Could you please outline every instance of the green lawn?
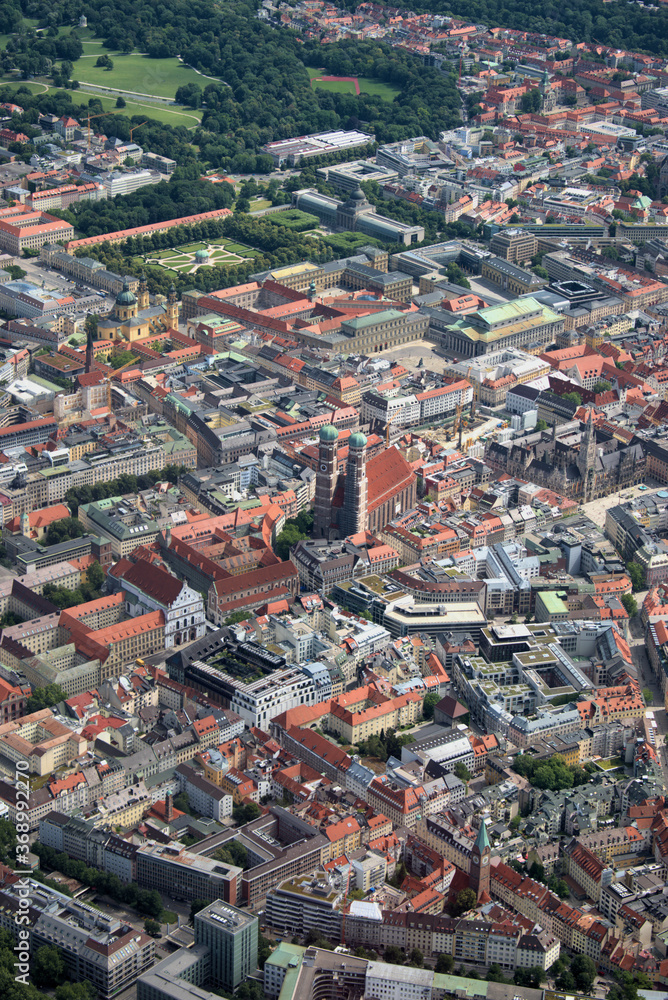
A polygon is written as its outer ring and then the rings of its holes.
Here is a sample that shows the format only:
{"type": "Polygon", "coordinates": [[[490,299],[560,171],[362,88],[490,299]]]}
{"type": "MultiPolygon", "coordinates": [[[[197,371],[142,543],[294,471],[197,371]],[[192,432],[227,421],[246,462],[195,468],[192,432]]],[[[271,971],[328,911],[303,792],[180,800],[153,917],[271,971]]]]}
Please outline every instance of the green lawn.
{"type": "Polygon", "coordinates": [[[616,768],[625,766],[624,760],[618,756],[610,758],[602,759],[597,762],[602,769],[607,770],[611,770],[616,768]]]}
{"type": "Polygon", "coordinates": [[[378,95],[390,102],[401,93],[400,89],[392,86],[381,81],[363,77],[358,77],[358,83],[361,92],[373,95],[378,95]]]}
{"type": "Polygon", "coordinates": [[[354,84],[350,81],[346,81],[342,80],[338,81],[320,81],[312,80],[312,86],[317,89],[323,89],[329,92],[336,93],[342,93],[356,95],[356,90],[354,84]]]}
{"type": "Polygon", "coordinates": [[[196,250],[204,248],[209,251],[209,259],[204,266],[222,266],[228,264],[236,264],[251,259],[257,255],[258,251],[223,238],[205,243],[198,242],[148,253],[141,257],[135,259],[135,263],[149,268],[154,267],[159,267],[169,271],[194,273],[196,267],[195,256],[196,250]]]}
{"type": "MultiPolygon", "coordinates": [[[[58,29],[59,37],[69,36],[72,32],[76,32],[77,37],[80,39],[84,46],[96,40],[92,29],[88,27],[84,28],[80,28],[78,25],[60,26],[58,29]]],[[[99,44],[97,40],[95,44],[99,44]]]]}
{"type": "MultiPolygon", "coordinates": [[[[33,94],[45,93],[45,85],[40,84],[33,81],[22,81],[18,80],[14,77],[7,79],[0,79],[0,88],[12,88],[15,92],[20,87],[25,87],[33,94]]],[[[56,93],[56,88],[47,87],[49,93],[56,93]]],[[[21,103],[20,100],[16,102],[21,103]]]]}
{"type": "MultiPolygon", "coordinates": [[[[95,58],[81,58],[75,65],[75,77],[81,82],[144,94],[174,99],[177,88],[183,84],[194,83],[203,88],[207,82],[193,70],[185,66],[175,58],[151,59],[138,53],[123,55],[110,53],[114,65],[113,70],[109,71],[95,65],[95,58]]],[[[90,50],[91,46],[87,46],[86,55],[90,50]]],[[[104,51],[100,44],[100,53],[104,51]]]]}
{"type": "Polygon", "coordinates": [[[268,199],[261,199],[250,200],[250,211],[255,212],[263,210],[270,207],[272,203],[268,199]]]}
{"type": "MultiPolygon", "coordinates": [[[[4,49],[9,39],[15,37],[15,33],[10,33],[8,34],[0,34],[0,50],[4,49]]],[[[38,23],[38,19],[23,18],[23,24],[27,27],[36,27],[38,23]]]]}
{"type": "MultiPolygon", "coordinates": [[[[116,97],[109,98],[82,90],[73,93],[73,99],[77,100],[77,94],[81,95],[84,103],[92,97],[98,98],[101,102],[103,110],[126,115],[127,117],[140,116],[174,126],[182,125],[188,128],[196,126],[203,116],[201,111],[183,107],[179,105],[173,108],[158,104],[144,103],[139,99],[135,101],[125,98],[126,107],[121,109],[115,108],[116,97]]],[[[141,132],[137,131],[137,141],[141,142],[141,132]]],[[[81,64],[77,63],[75,67],[81,64]]]]}
{"type": "MultiPolygon", "coordinates": [[[[74,101],[84,104],[93,97],[100,100],[104,111],[125,115],[130,118],[134,116],[141,116],[174,126],[182,125],[188,128],[193,127],[201,120],[202,111],[179,107],[172,108],[163,105],[131,100],[126,98],[126,107],[121,109],[116,108],[116,97],[107,97],[80,89],[76,91],[69,91],[74,101]]],[[[49,87],[45,90],[46,85],[32,81],[4,80],[0,79],[0,87],[9,86],[16,90],[21,86],[27,87],[33,94],[49,93],[53,94],[58,92],[57,88],[49,87]]],[[[137,140],[141,142],[141,133],[137,132],[137,140]]],[[[76,62],[75,68],[81,64],[76,62]]],[[[19,98],[16,103],[21,103],[19,98]]]]}

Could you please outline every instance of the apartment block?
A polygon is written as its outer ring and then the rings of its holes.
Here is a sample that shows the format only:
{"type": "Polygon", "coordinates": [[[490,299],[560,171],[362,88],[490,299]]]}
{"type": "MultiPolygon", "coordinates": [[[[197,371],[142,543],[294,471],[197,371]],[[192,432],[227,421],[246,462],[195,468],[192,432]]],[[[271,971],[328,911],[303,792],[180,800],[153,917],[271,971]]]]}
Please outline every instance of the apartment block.
{"type": "MultiPolygon", "coordinates": [[[[63,959],[67,977],[75,982],[90,981],[102,998],[110,998],[130,988],[138,978],[153,965],[155,958],[155,939],[116,918],[108,916],[79,900],[73,899],[28,878],[28,890],[30,922],[26,925],[29,935],[29,947],[33,955],[41,946],[56,947],[63,959]]],[[[25,912],[20,902],[25,892],[24,881],[13,876],[5,881],[0,891],[0,926],[15,935],[19,926],[15,916],[25,912]]]]}

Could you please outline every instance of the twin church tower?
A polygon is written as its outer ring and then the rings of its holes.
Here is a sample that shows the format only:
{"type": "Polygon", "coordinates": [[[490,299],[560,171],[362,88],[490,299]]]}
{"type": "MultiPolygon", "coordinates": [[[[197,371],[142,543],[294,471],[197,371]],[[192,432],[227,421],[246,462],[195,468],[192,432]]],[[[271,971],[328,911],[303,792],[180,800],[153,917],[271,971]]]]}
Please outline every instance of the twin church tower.
{"type": "Polygon", "coordinates": [[[360,432],[351,433],[348,443],[348,455],[344,474],[340,477],[338,458],[339,430],[331,424],[321,427],[316,482],[314,519],[314,536],[329,538],[334,527],[342,537],[368,530],[367,438],[360,432]]]}

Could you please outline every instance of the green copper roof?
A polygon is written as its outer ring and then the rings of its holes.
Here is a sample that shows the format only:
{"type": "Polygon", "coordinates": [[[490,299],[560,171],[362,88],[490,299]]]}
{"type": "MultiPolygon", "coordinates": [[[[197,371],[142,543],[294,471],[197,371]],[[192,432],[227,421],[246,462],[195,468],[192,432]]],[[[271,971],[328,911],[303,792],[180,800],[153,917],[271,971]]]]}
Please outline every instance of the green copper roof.
{"type": "Polygon", "coordinates": [[[476,841],[476,846],[481,853],[487,850],[491,850],[491,846],[489,841],[485,822],[481,820],[481,822],[476,841]]]}
{"type": "Polygon", "coordinates": [[[130,290],[128,282],[126,280],[123,285],[123,289],[116,298],[116,303],[120,305],[131,305],[136,303],[136,297],[130,290]]]}
{"type": "Polygon", "coordinates": [[[360,432],[356,432],[350,436],[349,443],[349,448],[364,448],[367,443],[367,439],[364,434],[360,432]]]}
{"type": "Polygon", "coordinates": [[[333,442],[337,440],[339,435],[337,428],[333,425],[327,424],[320,429],[319,437],[321,442],[333,442]]]}

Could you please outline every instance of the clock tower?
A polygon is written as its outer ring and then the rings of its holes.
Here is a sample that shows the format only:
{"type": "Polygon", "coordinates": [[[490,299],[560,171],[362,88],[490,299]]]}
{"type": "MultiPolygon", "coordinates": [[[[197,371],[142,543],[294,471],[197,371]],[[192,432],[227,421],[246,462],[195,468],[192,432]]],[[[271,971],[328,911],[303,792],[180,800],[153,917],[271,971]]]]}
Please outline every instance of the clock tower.
{"type": "Polygon", "coordinates": [[[480,901],[482,894],[486,893],[489,897],[490,877],[490,868],[491,848],[484,820],[482,820],[474,846],[471,853],[471,860],[469,876],[469,887],[474,890],[478,901],[480,901]]]}
{"type": "Polygon", "coordinates": [[[330,424],[323,426],[320,430],[320,436],[316,474],[315,504],[314,511],[314,538],[323,537],[329,539],[330,528],[332,523],[332,504],[338,480],[338,439],[339,433],[336,427],[330,424]]]}

